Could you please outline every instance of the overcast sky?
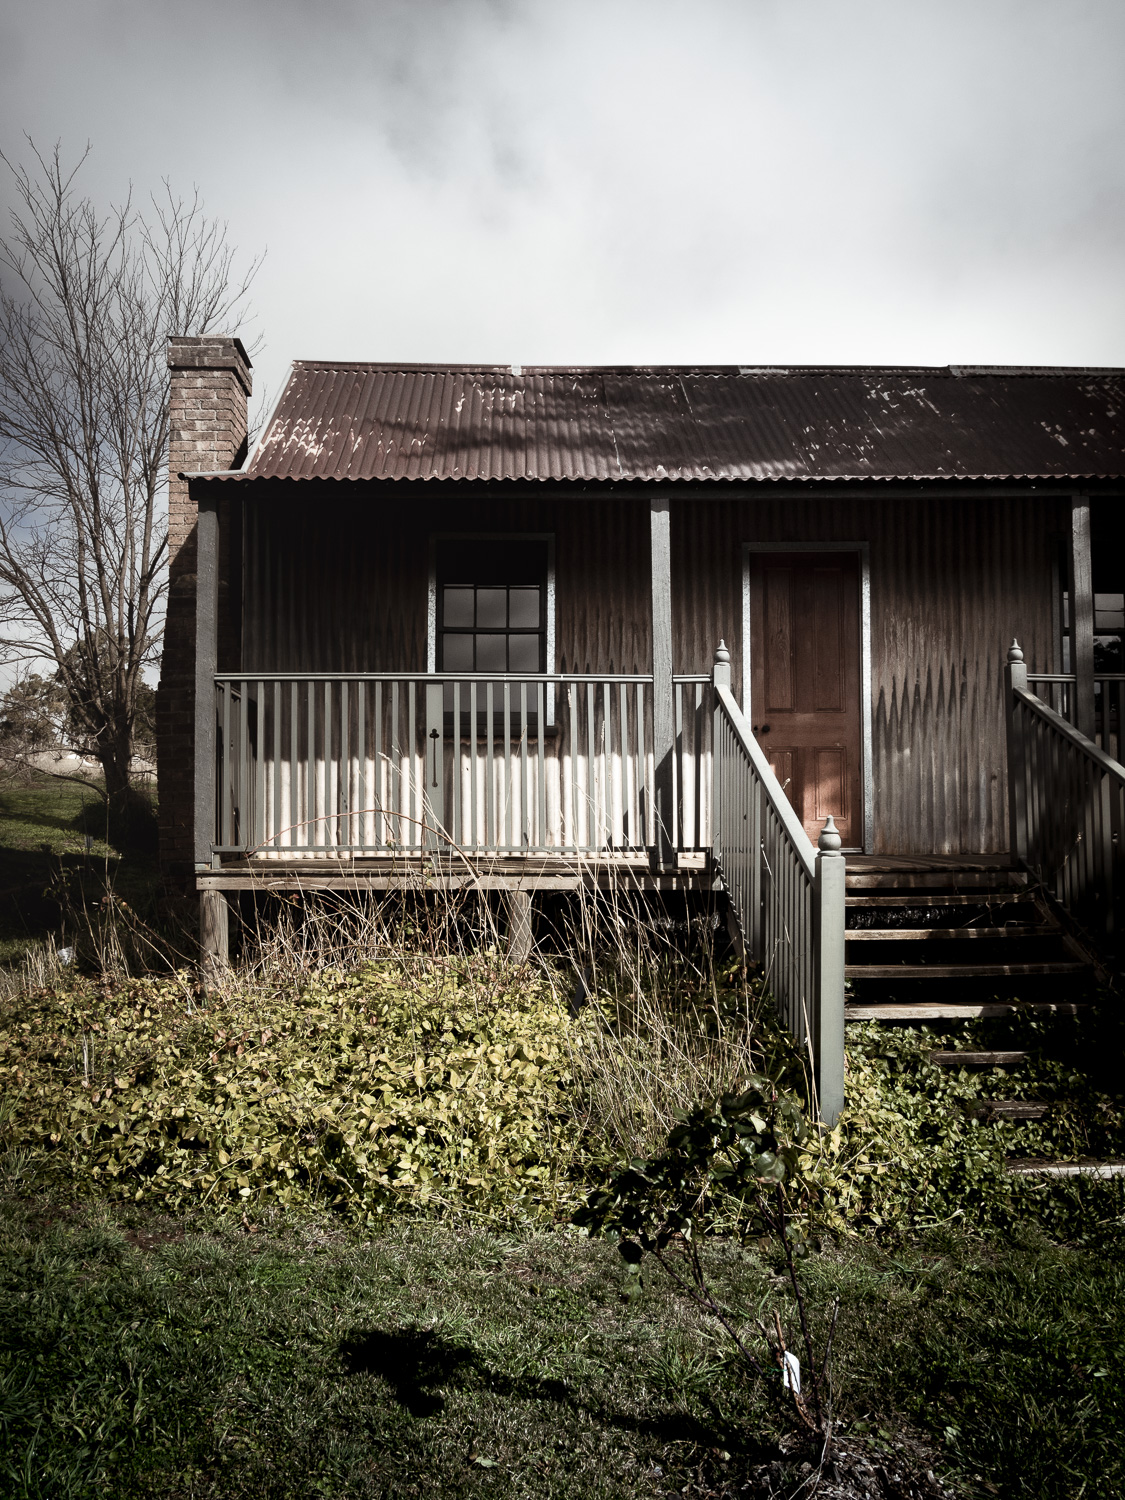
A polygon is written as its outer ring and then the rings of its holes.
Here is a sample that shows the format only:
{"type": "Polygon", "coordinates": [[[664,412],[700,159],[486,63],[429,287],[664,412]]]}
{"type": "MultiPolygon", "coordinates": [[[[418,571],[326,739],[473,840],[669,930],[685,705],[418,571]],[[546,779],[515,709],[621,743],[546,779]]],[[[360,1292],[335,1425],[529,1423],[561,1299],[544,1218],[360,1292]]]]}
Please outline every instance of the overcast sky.
{"type": "Polygon", "coordinates": [[[26,160],[23,132],[74,157],[93,143],[82,181],[103,202],[170,181],[179,192],[197,186],[245,255],[269,251],[253,295],[265,344],[256,368],[274,396],[292,357],[502,363],[960,363],[1125,365],[1125,2],[1108,0],[380,0],[0,0],[0,148],[26,160]]]}

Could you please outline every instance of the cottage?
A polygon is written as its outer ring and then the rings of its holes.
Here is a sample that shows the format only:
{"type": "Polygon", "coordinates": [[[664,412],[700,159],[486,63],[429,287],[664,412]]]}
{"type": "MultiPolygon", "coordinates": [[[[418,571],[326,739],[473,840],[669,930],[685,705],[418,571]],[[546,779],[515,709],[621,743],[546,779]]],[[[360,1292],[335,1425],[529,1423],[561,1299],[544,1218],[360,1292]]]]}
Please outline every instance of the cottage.
{"type": "MultiPolygon", "coordinates": [[[[844,1011],[845,903],[937,890],[963,901],[986,889],[1042,884],[1098,940],[1111,935],[1123,772],[1116,762],[1123,581],[1113,522],[1125,471],[1125,372],[1115,370],[834,368],[502,368],[297,362],[253,455],[245,456],[250,364],[237,338],[172,340],[171,589],[158,709],[163,856],[201,891],[206,945],[222,956],[226,893],[243,888],[386,887],[425,880],[507,890],[519,934],[534,892],[614,879],[646,888],[724,890],[793,1030],[810,1041],[826,1118],[840,1108],[844,1011]]],[[[1010,952],[980,972],[1014,968],[1010,952]]]]}

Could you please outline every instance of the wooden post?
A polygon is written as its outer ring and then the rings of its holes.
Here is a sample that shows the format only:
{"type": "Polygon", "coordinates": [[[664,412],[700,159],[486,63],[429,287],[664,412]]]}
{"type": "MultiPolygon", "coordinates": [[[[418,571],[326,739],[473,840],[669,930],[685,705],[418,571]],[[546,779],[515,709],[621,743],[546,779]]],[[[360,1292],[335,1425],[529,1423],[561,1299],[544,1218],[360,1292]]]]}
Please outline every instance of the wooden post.
{"type": "MultiPolygon", "coordinates": [[[[713,868],[722,870],[722,851],[720,835],[720,821],[725,791],[725,768],[720,760],[722,739],[723,710],[720,705],[717,692],[713,692],[712,771],[712,814],[713,868]]],[[[748,957],[747,942],[750,935],[743,932],[740,915],[736,910],[733,893],[724,878],[724,887],[727,900],[725,917],[727,930],[737,954],[744,975],[748,957]]],[[[713,661],[712,676],[713,689],[722,688],[729,691],[731,683],[730,653],[721,639],[713,661]]]]}
{"type": "MultiPolygon", "coordinates": [[[[425,685],[426,696],[424,794],[422,801],[425,829],[424,846],[430,850],[441,846],[444,823],[444,686],[440,683],[425,685]]],[[[454,726],[454,775],[458,773],[457,761],[458,733],[459,726],[454,726]]]]}
{"type": "Polygon", "coordinates": [[[229,907],[226,895],[223,891],[210,889],[200,892],[200,929],[201,975],[204,991],[209,992],[217,986],[229,964],[229,907]]]}
{"type": "Polygon", "coordinates": [[[524,963],[530,957],[533,945],[532,900],[530,892],[514,888],[507,894],[508,924],[507,953],[515,963],[524,963]]]}
{"type": "Polygon", "coordinates": [[[218,587],[219,527],[217,501],[202,498],[199,503],[196,530],[197,563],[196,583],[195,723],[194,746],[194,864],[198,872],[212,867],[216,808],[215,781],[216,759],[216,722],[214,677],[217,669],[218,587]]]}
{"type": "Polygon", "coordinates": [[[1021,864],[1026,862],[1028,850],[1027,812],[1023,726],[1023,715],[1015,697],[1015,689],[1027,690],[1027,670],[1022,650],[1014,638],[1008,652],[1005,674],[1006,696],[1005,708],[1009,821],[1009,847],[1011,856],[1021,864]]]}
{"type": "Polygon", "coordinates": [[[1091,547],[1090,507],[1088,497],[1074,494],[1071,498],[1071,519],[1068,553],[1069,633],[1071,648],[1071,669],[1075,675],[1075,704],[1073,720],[1076,728],[1090,740],[1095,740],[1094,640],[1094,600],[1091,547]]]}
{"type": "Polygon", "coordinates": [[[828,1127],[834,1126],[844,1105],[845,1054],[844,1049],[845,918],[846,862],[841,852],[841,837],[830,814],[819,836],[816,869],[816,987],[817,1009],[814,1030],[814,1061],[820,1121],[828,1127]]]}
{"type": "Polygon", "coordinates": [[[675,820],[674,797],[674,694],[672,676],[672,648],[670,502],[666,496],[650,500],[653,673],[653,720],[655,828],[651,856],[655,870],[674,867],[675,857],[673,838],[675,820]]]}

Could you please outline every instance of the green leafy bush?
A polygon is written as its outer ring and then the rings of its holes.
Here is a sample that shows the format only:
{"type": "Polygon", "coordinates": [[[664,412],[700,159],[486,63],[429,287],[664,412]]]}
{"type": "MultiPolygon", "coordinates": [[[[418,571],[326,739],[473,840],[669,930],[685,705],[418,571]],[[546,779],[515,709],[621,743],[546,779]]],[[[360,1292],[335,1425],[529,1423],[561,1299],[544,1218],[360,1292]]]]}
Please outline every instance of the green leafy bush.
{"type": "Polygon", "coordinates": [[[7,1098],[6,1144],[29,1153],[49,1174],[81,1191],[97,1190],[176,1208],[202,1203],[325,1203],[365,1220],[393,1205],[415,1206],[449,1201],[532,1213],[551,1210],[578,1134],[569,1100],[571,1054],[581,1029],[544,983],[504,968],[485,955],[473,959],[369,964],[349,974],[323,973],[302,989],[227,994],[196,1010],[177,980],[134,980],[110,989],[89,981],[31,992],[0,1011],[0,1087],[7,1098]]]}
{"type": "Polygon", "coordinates": [[[958,1221],[982,1231],[1006,1231],[1014,1221],[1036,1222],[1055,1234],[1079,1233],[1125,1211],[1125,1180],[1062,1179],[1017,1175],[1007,1169],[1010,1157],[1057,1161],[1125,1155],[1125,1109],[1118,1082],[1098,1076],[1102,1058],[1120,1054],[1119,1021],[1109,1006],[1087,1019],[1022,1017],[1017,1021],[948,1023],[943,1029],[894,1027],[873,1023],[848,1027],[846,1109],[835,1129],[823,1137],[812,1175],[818,1189],[820,1221],[839,1231],[875,1229],[910,1232],[958,1221]],[[1018,1069],[944,1067],[930,1061],[931,1050],[999,1047],[1026,1047],[1030,1056],[1018,1069]],[[1052,1108],[1043,1120],[981,1119],[975,1111],[989,1100],[1016,1097],[1046,1101],[1052,1108]]]}

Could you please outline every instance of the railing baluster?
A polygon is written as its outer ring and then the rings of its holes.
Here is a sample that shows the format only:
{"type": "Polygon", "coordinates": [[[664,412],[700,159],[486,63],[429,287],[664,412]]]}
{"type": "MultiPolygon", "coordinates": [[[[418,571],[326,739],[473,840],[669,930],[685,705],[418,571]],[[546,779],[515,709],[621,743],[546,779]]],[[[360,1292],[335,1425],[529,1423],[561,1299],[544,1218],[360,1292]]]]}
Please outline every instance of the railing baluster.
{"type": "Polygon", "coordinates": [[[486,844],[494,848],[498,846],[500,841],[499,824],[499,811],[496,804],[494,741],[494,685],[490,680],[485,687],[486,709],[486,844]]]}
{"type": "Polygon", "coordinates": [[[594,776],[594,684],[586,681],[586,847],[593,850],[597,845],[597,836],[594,831],[597,808],[597,787],[594,776]]]}
{"type": "Polygon", "coordinates": [[[520,695],[520,812],[521,848],[526,850],[530,843],[530,804],[528,770],[528,738],[527,683],[522,681],[519,685],[520,695]]]}
{"type": "Polygon", "coordinates": [[[453,710],[452,725],[452,765],[453,769],[452,792],[453,801],[452,820],[452,834],[454,844],[463,848],[466,844],[462,822],[462,779],[460,682],[456,680],[453,684],[452,703],[453,710]]]}
{"type": "Polygon", "coordinates": [[[469,755],[470,777],[470,830],[467,842],[470,848],[475,848],[478,843],[478,792],[477,787],[478,759],[477,685],[474,679],[469,685],[469,755]]]}
{"type": "MultiPolygon", "coordinates": [[[[371,768],[375,783],[371,790],[371,804],[375,809],[375,847],[386,850],[389,831],[387,824],[386,807],[389,796],[383,797],[383,681],[375,685],[375,706],[372,716],[371,768]]],[[[386,790],[390,794],[390,780],[386,790]]]]}
{"type": "Polygon", "coordinates": [[[266,831],[268,845],[275,850],[280,842],[280,830],[282,823],[282,693],[281,684],[275,681],[273,685],[273,731],[271,741],[271,749],[274,767],[272,813],[266,831]]]}
{"type": "Polygon", "coordinates": [[[538,828],[535,843],[536,848],[544,849],[548,846],[547,817],[546,759],[545,746],[547,724],[546,719],[546,685],[540,682],[536,684],[537,773],[538,777],[538,828]]]}
{"type": "Polygon", "coordinates": [[[511,697],[511,684],[506,678],[502,684],[504,764],[504,813],[505,849],[509,852],[514,851],[513,813],[515,774],[512,746],[511,697]]]}
{"type": "Polygon", "coordinates": [[[1014,783],[1010,793],[1011,847],[1097,943],[1116,944],[1120,884],[1116,876],[1123,856],[1121,819],[1125,803],[1125,767],[1109,752],[1119,746],[1121,688],[1125,673],[1096,678],[1098,713],[1096,741],[1084,737],[1069,721],[1076,713],[1074,674],[1028,674],[1014,642],[1008,658],[1009,775],[1014,783]],[[1031,689],[1067,692],[1066,714],[1057,712],[1031,689]],[[1026,829],[1020,826],[1018,815],[1021,804],[1026,810],[1026,829]]]}
{"type": "Polygon", "coordinates": [[[390,763],[388,769],[388,787],[391,818],[390,822],[391,832],[390,837],[397,849],[402,849],[406,843],[405,833],[407,826],[403,820],[403,808],[404,786],[403,782],[400,711],[400,683],[396,680],[392,684],[389,730],[389,743],[390,763]]]}
{"type": "Polygon", "coordinates": [[[407,686],[407,742],[409,749],[409,773],[407,781],[408,812],[407,841],[411,847],[421,848],[424,844],[423,821],[425,817],[425,759],[426,753],[425,726],[418,723],[416,682],[412,679],[407,686]],[[418,742],[420,732],[422,737],[421,755],[419,753],[418,742]]]}

